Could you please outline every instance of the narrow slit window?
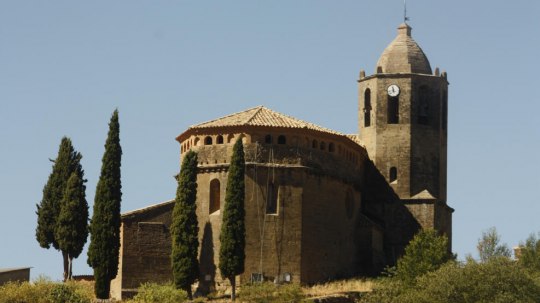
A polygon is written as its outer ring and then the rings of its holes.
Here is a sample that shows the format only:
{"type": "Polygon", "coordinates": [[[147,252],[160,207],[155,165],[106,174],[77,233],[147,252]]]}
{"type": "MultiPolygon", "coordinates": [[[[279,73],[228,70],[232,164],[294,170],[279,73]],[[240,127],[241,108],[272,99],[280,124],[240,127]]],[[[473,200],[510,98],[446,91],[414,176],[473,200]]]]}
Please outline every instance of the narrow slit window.
{"type": "Polygon", "coordinates": [[[370,89],[366,89],[366,90],[364,94],[364,125],[365,127],[369,127],[371,123],[371,94],[370,89]]]}
{"type": "Polygon", "coordinates": [[[397,181],[397,168],[395,167],[391,167],[390,170],[389,175],[389,179],[390,183],[398,182],[397,181]]]}
{"type": "Polygon", "coordinates": [[[422,86],[419,91],[419,97],[418,118],[418,123],[424,125],[428,125],[429,123],[429,98],[430,100],[429,92],[428,88],[426,86],[422,86]]]}
{"type": "Polygon", "coordinates": [[[210,183],[210,189],[209,210],[209,214],[215,213],[216,212],[220,210],[220,183],[218,179],[213,179],[210,183]]]}
{"type": "Polygon", "coordinates": [[[266,210],[266,214],[277,214],[277,199],[278,193],[276,187],[275,187],[273,182],[272,182],[268,184],[267,193],[266,210]]]}

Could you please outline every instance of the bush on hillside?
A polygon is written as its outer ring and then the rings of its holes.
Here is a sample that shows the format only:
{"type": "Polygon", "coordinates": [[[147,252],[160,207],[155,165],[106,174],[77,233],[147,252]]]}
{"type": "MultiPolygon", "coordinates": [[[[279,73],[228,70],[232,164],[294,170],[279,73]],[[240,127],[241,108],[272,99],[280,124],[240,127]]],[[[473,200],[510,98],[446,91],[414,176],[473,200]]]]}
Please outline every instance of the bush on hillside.
{"type": "Polygon", "coordinates": [[[22,282],[8,283],[0,286],[0,303],[12,303],[16,302],[33,303],[89,303],[93,300],[92,289],[86,285],[78,282],[58,283],[42,280],[33,284],[26,282],[22,282]]]}
{"type": "Polygon", "coordinates": [[[301,302],[305,297],[300,286],[296,284],[289,284],[279,285],[269,282],[258,283],[243,285],[240,290],[239,297],[241,302],[267,303],[278,302],[301,302]]]}
{"type": "Polygon", "coordinates": [[[484,263],[469,262],[465,264],[460,264],[453,262],[444,265],[436,271],[428,273],[418,278],[415,286],[407,285],[403,281],[393,278],[383,279],[372,293],[363,298],[361,302],[368,303],[441,303],[445,302],[460,303],[476,302],[480,303],[537,302],[540,297],[540,281],[536,280],[518,264],[507,258],[501,257],[491,259],[484,263]]]}
{"type": "Polygon", "coordinates": [[[127,302],[136,303],[179,303],[187,301],[187,293],[183,290],[176,289],[172,284],[162,285],[154,283],[145,283],[138,288],[138,293],[132,300],[127,302]]]}

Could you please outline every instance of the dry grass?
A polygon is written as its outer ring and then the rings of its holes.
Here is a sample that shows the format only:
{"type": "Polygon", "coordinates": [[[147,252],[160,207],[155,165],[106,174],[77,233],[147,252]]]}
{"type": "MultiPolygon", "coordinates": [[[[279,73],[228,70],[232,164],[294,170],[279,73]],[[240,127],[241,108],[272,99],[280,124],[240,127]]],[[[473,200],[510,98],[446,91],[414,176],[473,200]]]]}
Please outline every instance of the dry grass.
{"type": "Polygon", "coordinates": [[[330,282],[323,284],[319,284],[309,287],[304,287],[303,289],[305,294],[309,297],[316,297],[329,295],[342,293],[355,292],[368,292],[372,290],[374,284],[372,280],[358,279],[350,279],[348,280],[341,280],[330,282]]]}

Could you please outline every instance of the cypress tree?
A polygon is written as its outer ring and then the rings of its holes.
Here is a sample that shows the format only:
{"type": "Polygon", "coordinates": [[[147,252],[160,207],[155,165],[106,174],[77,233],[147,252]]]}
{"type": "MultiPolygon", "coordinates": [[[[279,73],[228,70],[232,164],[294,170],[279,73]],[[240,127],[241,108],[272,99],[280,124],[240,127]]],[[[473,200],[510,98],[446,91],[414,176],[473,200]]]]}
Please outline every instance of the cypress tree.
{"type": "Polygon", "coordinates": [[[195,282],[199,274],[199,266],[197,258],[198,248],[198,223],[196,214],[197,176],[197,154],[190,150],[184,157],[178,181],[178,185],[172,219],[171,229],[172,241],[172,252],[171,257],[174,281],[176,288],[182,289],[186,291],[190,300],[192,299],[191,285],[195,282]]]}
{"type": "Polygon", "coordinates": [[[220,238],[219,267],[222,277],[229,279],[232,287],[231,299],[235,301],[235,276],[244,272],[245,248],[245,211],[244,207],[245,191],[245,161],[242,140],[240,137],[236,142],[233,148],[233,152],[228,174],[225,203],[220,238]]]}
{"type": "Polygon", "coordinates": [[[105,145],[105,151],[102,161],[102,165],[100,177],[96,188],[96,192],[93,209],[93,216],[91,220],[90,227],[91,241],[88,252],[88,263],[94,270],[95,286],[94,288],[97,299],[108,299],[110,291],[110,281],[116,277],[118,269],[118,264],[120,241],[120,229],[121,219],[120,214],[121,194],[121,170],[120,172],[122,150],[120,144],[118,112],[116,109],[110,119],[108,136],[105,145]]]}
{"type": "Polygon", "coordinates": [[[69,281],[72,277],[72,269],[73,259],[78,257],[82,251],[88,235],[88,205],[86,199],[85,191],[86,187],[82,169],[78,169],[72,173],[67,183],[65,192],[62,201],[55,231],[55,236],[58,241],[59,246],[63,253],[67,256],[68,262],[68,267],[64,274],[64,279],[69,281]]]}
{"type": "MultiPolygon", "coordinates": [[[[73,172],[78,171],[82,172],[82,168],[80,164],[81,154],[75,151],[69,138],[63,137],[60,144],[57,158],[51,161],[53,163],[52,171],[43,190],[43,196],[41,202],[37,206],[37,217],[36,238],[41,247],[48,249],[52,246],[55,250],[61,250],[59,243],[59,239],[56,237],[55,232],[64,194],[66,189],[67,182],[73,172]]],[[[66,253],[62,250],[64,270],[64,279],[68,271],[69,260],[66,253]]]]}

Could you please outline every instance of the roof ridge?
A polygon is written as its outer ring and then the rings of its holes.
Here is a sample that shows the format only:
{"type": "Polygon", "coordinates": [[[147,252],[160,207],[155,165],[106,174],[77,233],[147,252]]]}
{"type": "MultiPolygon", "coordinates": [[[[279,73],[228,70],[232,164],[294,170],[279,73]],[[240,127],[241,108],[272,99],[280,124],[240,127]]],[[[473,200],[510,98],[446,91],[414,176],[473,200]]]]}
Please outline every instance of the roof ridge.
{"type": "Polygon", "coordinates": [[[244,110],[232,113],[228,115],[223,116],[210,120],[195,124],[189,126],[188,129],[195,127],[199,125],[211,123],[222,119],[237,115],[243,113],[248,112],[251,110],[253,110],[261,107],[263,106],[257,106],[255,107],[249,108],[244,110]]]}
{"type": "Polygon", "coordinates": [[[261,105],[254,108],[258,109],[254,111],[253,115],[252,115],[247,119],[246,120],[244,123],[247,124],[251,122],[254,118],[261,110],[265,109],[265,107],[261,105]]]}

